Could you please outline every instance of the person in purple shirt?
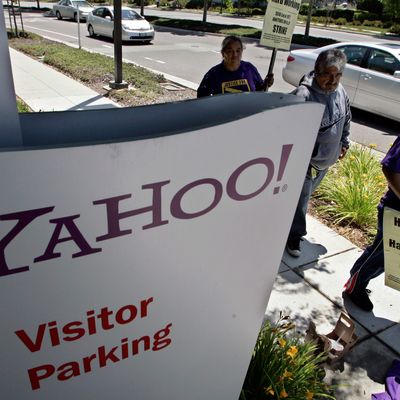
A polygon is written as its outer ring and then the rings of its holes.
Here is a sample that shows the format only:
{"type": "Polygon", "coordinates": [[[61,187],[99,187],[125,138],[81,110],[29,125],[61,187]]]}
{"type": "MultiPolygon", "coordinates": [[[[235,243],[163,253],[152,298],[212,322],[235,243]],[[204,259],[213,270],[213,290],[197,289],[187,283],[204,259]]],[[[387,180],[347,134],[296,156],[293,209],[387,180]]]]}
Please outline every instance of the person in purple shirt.
{"type": "Polygon", "coordinates": [[[371,245],[367,247],[363,253],[355,263],[350,272],[350,277],[345,286],[345,290],[342,297],[348,298],[356,305],[365,311],[371,311],[374,307],[368,295],[369,291],[367,289],[370,280],[381,274],[384,270],[383,224],[383,215],[384,207],[389,207],[400,212],[400,137],[398,137],[384,158],[381,163],[383,172],[388,182],[388,190],[381,199],[378,208],[378,224],[376,237],[371,245]]]}
{"type": "Polygon", "coordinates": [[[209,70],[203,78],[197,91],[197,98],[220,94],[246,92],[259,91],[264,91],[273,85],[273,74],[268,74],[264,81],[255,66],[248,62],[242,60],[243,44],[240,38],[235,36],[228,36],[223,41],[221,51],[223,61],[209,70]]]}

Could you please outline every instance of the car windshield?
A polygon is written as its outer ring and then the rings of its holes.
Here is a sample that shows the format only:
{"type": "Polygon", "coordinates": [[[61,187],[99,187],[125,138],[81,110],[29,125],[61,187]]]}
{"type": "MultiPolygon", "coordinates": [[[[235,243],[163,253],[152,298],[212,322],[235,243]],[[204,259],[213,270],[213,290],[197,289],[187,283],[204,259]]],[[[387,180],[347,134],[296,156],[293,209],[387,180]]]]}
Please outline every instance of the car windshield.
{"type": "Polygon", "coordinates": [[[143,18],[133,10],[124,10],[123,8],[121,15],[122,20],[139,20],[143,18]]]}
{"type": "Polygon", "coordinates": [[[80,7],[92,7],[92,5],[86,1],[74,1],[72,2],[75,7],[79,6],[80,7]]]}

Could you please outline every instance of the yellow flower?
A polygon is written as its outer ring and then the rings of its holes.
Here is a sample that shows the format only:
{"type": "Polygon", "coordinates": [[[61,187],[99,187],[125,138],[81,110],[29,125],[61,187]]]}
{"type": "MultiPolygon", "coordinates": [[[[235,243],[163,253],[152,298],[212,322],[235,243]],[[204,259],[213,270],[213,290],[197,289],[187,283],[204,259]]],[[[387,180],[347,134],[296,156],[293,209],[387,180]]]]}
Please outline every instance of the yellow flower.
{"type": "Polygon", "coordinates": [[[372,149],[373,149],[377,148],[377,144],[375,143],[370,143],[368,147],[372,149]]]}
{"type": "Polygon", "coordinates": [[[280,397],[283,398],[287,398],[289,396],[285,390],[286,389],[282,389],[280,393],[280,397]]]}
{"type": "Polygon", "coordinates": [[[269,388],[264,388],[265,392],[265,394],[269,394],[273,396],[274,396],[275,393],[271,386],[267,387],[269,388]]]}
{"type": "Polygon", "coordinates": [[[286,346],[286,340],[282,338],[279,338],[278,341],[280,347],[282,348],[286,346]]]}
{"type": "Polygon", "coordinates": [[[314,396],[313,392],[311,392],[307,390],[306,395],[306,400],[311,400],[315,397],[314,396]]]}
{"type": "Polygon", "coordinates": [[[293,359],[294,359],[296,355],[298,352],[298,350],[296,346],[290,346],[289,350],[286,353],[287,355],[293,359]]]}
{"type": "Polygon", "coordinates": [[[283,378],[286,379],[286,378],[290,380],[293,380],[293,375],[290,371],[289,373],[285,368],[285,370],[283,374],[283,378]]]}

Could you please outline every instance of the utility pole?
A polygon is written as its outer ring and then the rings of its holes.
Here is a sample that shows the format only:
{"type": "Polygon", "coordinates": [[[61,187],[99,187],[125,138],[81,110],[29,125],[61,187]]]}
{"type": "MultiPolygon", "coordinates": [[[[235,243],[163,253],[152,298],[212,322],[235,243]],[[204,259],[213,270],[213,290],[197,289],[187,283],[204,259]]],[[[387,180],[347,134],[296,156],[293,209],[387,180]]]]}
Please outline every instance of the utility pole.
{"type": "Polygon", "coordinates": [[[110,82],[109,86],[113,89],[120,89],[127,88],[128,84],[125,82],[123,82],[122,71],[122,27],[121,23],[122,17],[121,4],[121,0],[114,0],[114,34],[114,54],[115,72],[114,81],[110,82]]]}
{"type": "Polygon", "coordinates": [[[305,38],[307,38],[309,37],[309,33],[311,21],[312,13],[314,2],[314,0],[309,0],[309,6],[306,25],[305,31],[305,35],[304,33],[305,38]]]}
{"type": "Polygon", "coordinates": [[[208,0],[204,0],[203,7],[203,23],[206,23],[207,17],[208,0]]]}

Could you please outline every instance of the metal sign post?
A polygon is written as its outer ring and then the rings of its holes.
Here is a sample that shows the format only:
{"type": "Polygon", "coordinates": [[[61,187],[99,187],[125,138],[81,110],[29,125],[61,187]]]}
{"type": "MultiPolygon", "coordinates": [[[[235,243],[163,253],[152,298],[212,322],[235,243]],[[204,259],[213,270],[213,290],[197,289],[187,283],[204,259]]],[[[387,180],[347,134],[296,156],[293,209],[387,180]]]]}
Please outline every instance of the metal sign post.
{"type": "Polygon", "coordinates": [[[81,45],[80,28],[80,13],[79,4],[77,4],[77,17],[78,33],[78,45],[79,49],[81,49],[81,45]]]}
{"type": "Polygon", "coordinates": [[[114,89],[118,89],[127,88],[128,84],[125,82],[123,82],[122,69],[122,28],[121,24],[122,18],[121,0],[114,0],[114,48],[114,54],[115,72],[114,81],[110,83],[110,87],[114,89]]]}
{"type": "MultiPolygon", "coordinates": [[[[277,53],[277,48],[274,48],[272,52],[272,53],[271,57],[268,71],[268,75],[267,76],[273,73],[273,70],[277,53]]],[[[269,89],[269,87],[266,87],[266,91],[270,90],[269,89]]]]}

